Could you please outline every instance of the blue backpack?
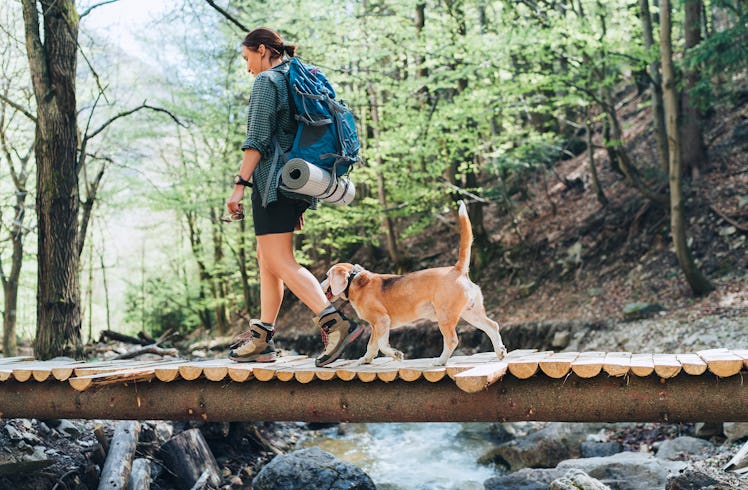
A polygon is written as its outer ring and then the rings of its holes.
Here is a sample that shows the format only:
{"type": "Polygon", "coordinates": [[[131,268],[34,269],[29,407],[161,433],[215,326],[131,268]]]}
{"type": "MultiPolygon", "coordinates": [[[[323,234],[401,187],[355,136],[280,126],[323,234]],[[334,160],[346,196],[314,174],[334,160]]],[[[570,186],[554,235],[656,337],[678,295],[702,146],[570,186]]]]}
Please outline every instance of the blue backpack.
{"type": "Polygon", "coordinates": [[[316,67],[304,64],[292,56],[287,77],[290,88],[291,99],[295,108],[295,116],[298,123],[298,129],[291,150],[285,155],[286,161],[296,158],[300,158],[325,170],[339,177],[349,172],[351,165],[359,161],[360,144],[353,114],[343,103],[335,100],[335,91],[323,73],[316,67]]]}

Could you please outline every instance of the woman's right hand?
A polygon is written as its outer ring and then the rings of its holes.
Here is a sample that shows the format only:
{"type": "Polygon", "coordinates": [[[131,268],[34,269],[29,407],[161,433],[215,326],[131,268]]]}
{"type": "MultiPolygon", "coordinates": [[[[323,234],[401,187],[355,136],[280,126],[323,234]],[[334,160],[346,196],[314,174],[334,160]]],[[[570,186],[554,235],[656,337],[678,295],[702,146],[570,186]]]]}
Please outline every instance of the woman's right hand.
{"type": "Polygon", "coordinates": [[[243,206],[240,201],[243,199],[245,186],[241,185],[235,185],[234,190],[226,204],[229,213],[234,214],[243,213],[243,206]]]}

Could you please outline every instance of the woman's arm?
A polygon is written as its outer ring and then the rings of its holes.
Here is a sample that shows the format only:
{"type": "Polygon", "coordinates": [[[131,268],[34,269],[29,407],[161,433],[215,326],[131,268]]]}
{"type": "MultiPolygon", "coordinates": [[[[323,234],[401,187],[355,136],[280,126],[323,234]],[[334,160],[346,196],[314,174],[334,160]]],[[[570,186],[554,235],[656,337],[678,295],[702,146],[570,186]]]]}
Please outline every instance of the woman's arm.
{"type": "MultiPolygon", "coordinates": [[[[261,158],[260,152],[252,148],[244,149],[244,154],[240,170],[238,175],[243,179],[249,181],[261,158]]],[[[244,210],[240,202],[243,198],[244,194],[245,186],[240,184],[236,184],[232,193],[227,203],[227,208],[230,213],[234,214],[244,210]]]]}

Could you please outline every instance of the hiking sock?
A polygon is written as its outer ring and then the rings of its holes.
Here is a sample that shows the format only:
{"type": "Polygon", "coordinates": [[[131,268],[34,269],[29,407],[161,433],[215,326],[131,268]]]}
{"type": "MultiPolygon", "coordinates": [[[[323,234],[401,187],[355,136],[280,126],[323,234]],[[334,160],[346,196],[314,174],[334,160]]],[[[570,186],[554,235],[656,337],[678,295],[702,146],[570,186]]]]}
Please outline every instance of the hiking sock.
{"type": "Polygon", "coordinates": [[[335,307],[331,304],[315,315],[319,318],[323,317],[323,316],[334,312],[337,311],[335,307]]]}

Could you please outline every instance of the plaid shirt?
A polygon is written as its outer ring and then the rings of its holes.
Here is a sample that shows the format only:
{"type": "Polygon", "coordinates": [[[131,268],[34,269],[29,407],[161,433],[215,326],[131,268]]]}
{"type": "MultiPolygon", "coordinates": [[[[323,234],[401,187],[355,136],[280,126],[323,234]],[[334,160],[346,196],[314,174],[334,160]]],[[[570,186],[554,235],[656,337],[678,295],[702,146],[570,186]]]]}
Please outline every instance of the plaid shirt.
{"type": "MultiPolygon", "coordinates": [[[[289,85],[287,81],[288,61],[257,75],[252,88],[248,106],[246,137],[241,147],[242,150],[255,149],[260,153],[261,159],[253,174],[253,183],[260,195],[263,208],[277,200],[278,184],[283,164],[283,154],[291,150],[297,129],[297,125],[289,103],[289,85]],[[276,152],[276,141],[280,148],[280,152],[276,152]],[[274,166],[274,159],[279,159],[274,166]]],[[[306,196],[281,190],[285,196],[302,200],[315,207],[316,199],[306,196]]]]}

